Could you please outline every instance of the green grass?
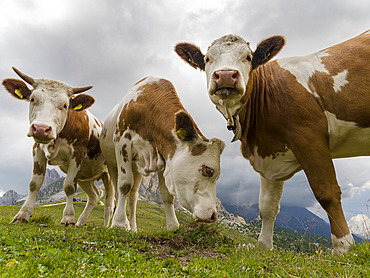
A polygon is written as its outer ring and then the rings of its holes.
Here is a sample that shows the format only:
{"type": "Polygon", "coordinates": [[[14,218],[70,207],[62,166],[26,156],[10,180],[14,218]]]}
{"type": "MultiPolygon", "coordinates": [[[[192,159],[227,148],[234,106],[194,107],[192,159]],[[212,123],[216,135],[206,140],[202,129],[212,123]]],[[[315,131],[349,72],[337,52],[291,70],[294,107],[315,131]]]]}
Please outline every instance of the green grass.
{"type": "MultiPolygon", "coordinates": [[[[8,224],[20,207],[12,206],[0,207],[0,277],[370,277],[370,243],[357,245],[347,254],[340,258],[332,258],[330,252],[319,249],[311,255],[300,252],[286,252],[281,249],[274,251],[265,251],[258,248],[241,247],[243,243],[255,243],[255,239],[249,239],[217,223],[209,224],[194,223],[185,213],[177,213],[182,227],[176,232],[167,232],[165,228],[165,218],[163,208],[143,202],[138,202],[138,234],[115,229],[107,229],[103,227],[103,206],[97,206],[91,214],[88,225],[84,227],[67,227],[59,225],[64,205],[49,207],[36,206],[29,224],[8,224]]],[[[75,211],[77,216],[82,212],[84,204],[75,203],[75,211]]]]}

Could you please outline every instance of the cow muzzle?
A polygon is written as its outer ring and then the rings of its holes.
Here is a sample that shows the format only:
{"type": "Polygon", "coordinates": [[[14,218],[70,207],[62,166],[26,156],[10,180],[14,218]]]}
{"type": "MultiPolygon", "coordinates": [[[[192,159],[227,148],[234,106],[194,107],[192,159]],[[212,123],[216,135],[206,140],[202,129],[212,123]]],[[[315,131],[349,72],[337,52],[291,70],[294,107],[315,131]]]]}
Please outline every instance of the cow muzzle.
{"type": "Polygon", "coordinates": [[[42,125],[32,124],[30,128],[30,130],[28,134],[26,134],[30,137],[33,137],[34,139],[37,143],[43,143],[43,144],[47,143],[56,138],[52,138],[52,127],[50,126],[42,125]]]}
{"type": "Polygon", "coordinates": [[[193,218],[197,221],[209,223],[215,222],[217,219],[217,214],[216,210],[212,209],[208,209],[201,211],[199,210],[195,210],[193,214],[193,218]]]}
{"type": "Polygon", "coordinates": [[[241,85],[240,78],[241,80],[239,71],[235,70],[219,70],[214,72],[211,79],[212,85],[209,93],[216,96],[221,99],[228,99],[236,97],[241,95],[245,92],[241,85]]]}

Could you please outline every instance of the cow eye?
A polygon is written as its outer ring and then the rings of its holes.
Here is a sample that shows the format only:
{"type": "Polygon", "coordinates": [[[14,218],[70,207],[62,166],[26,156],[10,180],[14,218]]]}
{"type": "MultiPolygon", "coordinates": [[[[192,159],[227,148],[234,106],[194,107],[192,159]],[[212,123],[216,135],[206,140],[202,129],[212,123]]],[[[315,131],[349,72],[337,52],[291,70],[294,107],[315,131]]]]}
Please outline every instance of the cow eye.
{"type": "Polygon", "coordinates": [[[202,175],[206,177],[210,177],[209,178],[213,176],[214,172],[215,171],[211,168],[203,165],[202,168],[202,175]]]}
{"type": "Polygon", "coordinates": [[[63,107],[65,109],[69,108],[68,107],[67,104],[64,104],[63,107]]]}
{"type": "Polygon", "coordinates": [[[246,58],[246,60],[250,62],[252,59],[250,55],[249,54],[246,58]]]}
{"type": "Polygon", "coordinates": [[[209,57],[205,57],[205,61],[207,64],[210,60],[210,58],[209,57]]]}
{"type": "Polygon", "coordinates": [[[32,98],[31,97],[30,102],[34,102],[34,98],[32,98]]]}

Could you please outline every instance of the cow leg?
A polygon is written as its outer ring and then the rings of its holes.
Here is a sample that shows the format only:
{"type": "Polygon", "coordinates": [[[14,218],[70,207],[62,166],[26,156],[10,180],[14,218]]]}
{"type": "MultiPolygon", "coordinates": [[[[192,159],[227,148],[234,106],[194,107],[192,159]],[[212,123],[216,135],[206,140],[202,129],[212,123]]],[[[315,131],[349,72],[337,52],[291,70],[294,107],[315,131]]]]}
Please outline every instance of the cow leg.
{"type": "Polygon", "coordinates": [[[112,219],[112,223],[111,227],[114,227],[127,230],[130,230],[130,224],[128,220],[126,212],[126,208],[127,198],[133,186],[134,182],[134,176],[132,168],[131,153],[131,145],[129,140],[123,139],[115,145],[115,150],[116,152],[118,176],[117,181],[117,206],[114,214],[112,219]]]}
{"type": "Polygon", "coordinates": [[[327,140],[319,140],[322,138],[305,138],[306,141],[301,140],[300,144],[307,143],[303,146],[300,146],[293,150],[294,154],[304,170],[312,190],[316,198],[326,212],[327,212],[330,223],[333,248],[333,255],[337,256],[347,252],[354,243],[353,238],[351,234],[342,209],[341,202],[341,191],[336,179],[335,171],[330,152],[327,140]],[[315,145],[311,143],[315,141],[315,145]]]}
{"type": "Polygon", "coordinates": [[[78,220],[76,224],[76,226],[82,226],[86,225],[87,221],[88,218],[92,210],[95,206],[100,198],[100,194],[98,188],[95,186],[94,181],[78,181],[78,185],[85,191],[87,195],[87,199],[88,199],[85,207],[78,220]]]}
{"type": "Polygon", "coordinates": [[[179,228],[179,223],[176,216],[174,208],[174,196],[170,194],[166,186],[164,177],[163,176],[163,171],[159,171],[158,174],[158,179],[160,188],[160,192],[161,196],[164,206],[166,218],[166,223],[167,229],[168,231],[175,230],[179,228]]]}
{"type": "Polygon", "coordinates": [[[131,231],[136,232],[137,232],[136,217],[136,211],[138,196],[138,191],[141,183],[142,177],[143,176],[139,173],[135,172],[134,175],[134,183],[132,188],[129,194],[129,219],[131,231]]]}
{"type": "Polygon", "coordinates": [[[107,165],[108,167],[109,177],[113,185],[113,189],[112,189],[114,193],[113,204],[114,202],[113,214],[115,210],[117,204],[116,203],[118,199],[118,192],[117,188],[118,178],[118,170],[116,165],[112,165],[108,163],[107,165]]]}
{"type": "Polygon", "coordinates": [[[37,195],[41,187],[44,180],[46,168],[47,161],[44,153],[39,147],[36,143],[33,148],[33,161],[34,163],[32,176],[31,181],[29,185],[29,193],[25,202],[22,206],[20,210],[14,217],[10,223],[17,222],[28,222],[29,218],[32,214],[37,195]]]}
{"type": "Polygon", "coordinates": [[[260,183],[259,206],[259,211],[262,222],[261,234],[260,235],[257,244],[260,247],[264,249],[273,249],[273,232],[274,224],[275,220],[280,208],[280,201],[282,194],[283,189],[284,181],[271,181],[264,178],[260,175],[260,183]]]}
{"type": "Polygon", "coordinates": [[[68,168],[67,175],[64,181],[64,189],[66,196],[66,205],[63,211],[63,217],[60,224],[68,226],[69,225],[75,225],[74,214],[73,201],[73,197],[76,191],[77,187],[77,175],[81,167],[77,167],[75,160],[71,160],[68,168]]]}
{"type": "Polygon", "coordinates": [[[114,190],[113,186],[112,181],[108,173],[103,173],[102,178],[105,190],[105,195],[106,195],[105,199],[104,210],[104,227],[108,227],[114,211],[114,201],[115,199],[114,194],[114,190]]]}

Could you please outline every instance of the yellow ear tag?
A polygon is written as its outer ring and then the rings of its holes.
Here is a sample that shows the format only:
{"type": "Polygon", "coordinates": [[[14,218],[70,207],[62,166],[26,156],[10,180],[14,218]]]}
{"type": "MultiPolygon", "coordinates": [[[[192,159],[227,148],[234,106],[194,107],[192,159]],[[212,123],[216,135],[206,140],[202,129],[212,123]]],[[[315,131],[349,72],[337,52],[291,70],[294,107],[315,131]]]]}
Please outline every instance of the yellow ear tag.
{"type": "Polygon", "coordinates": [[[184,140],[186,136],[187,132],[185,129],[181,128],[180,129],[176,131],[176,133],[180,140],[184,140]]]}
{"type": "Polygon", "coordinates": [[[22,99],[23,99],[23,95],[21,94],[21,90],[19,89],[15,89],[15,94],[22,99]]]}
{"type": "Polygon", "coordinates": [[[199,65],[191,59],[190,60],[190,57],[188,61],[194,65],[198,67],[199,65]]]}
{"type": "Polygon", "coordinates": [[[80,110],[82,108],[82,104],[77,105],[75,108],[74,106],[74,110],[80,110]]]}

